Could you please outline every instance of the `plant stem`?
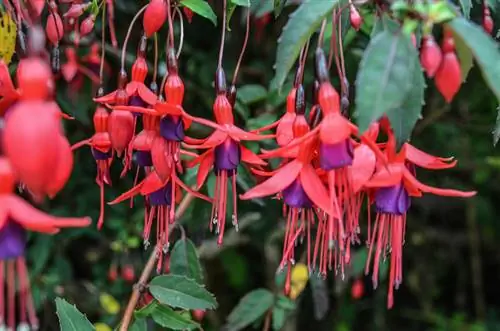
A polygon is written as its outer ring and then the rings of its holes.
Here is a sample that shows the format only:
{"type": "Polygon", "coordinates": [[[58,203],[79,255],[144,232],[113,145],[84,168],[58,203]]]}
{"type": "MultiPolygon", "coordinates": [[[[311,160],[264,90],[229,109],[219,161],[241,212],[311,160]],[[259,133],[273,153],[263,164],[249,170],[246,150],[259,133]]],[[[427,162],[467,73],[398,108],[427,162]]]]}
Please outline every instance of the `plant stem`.
{"type": "MultiPolygon", "coordinates": [[[[133,286],[133,291],[127,304],[125,312],[123,316],[122,321],[120,325],[119,331],[127,331],[132,320],[133,314],[136,306],[142,294],[146,288],[149,279],[152,273],[155,268],[156,264],[161,248],[158,244],[155,248],[149,257],[147,262],[143,270],[137,283],[133,286]]],[[[191,194],[187,194],[183,199],[180,204],[175,216],[176,220],[180,218],[183,215],[194,198],[191,194]]]]}

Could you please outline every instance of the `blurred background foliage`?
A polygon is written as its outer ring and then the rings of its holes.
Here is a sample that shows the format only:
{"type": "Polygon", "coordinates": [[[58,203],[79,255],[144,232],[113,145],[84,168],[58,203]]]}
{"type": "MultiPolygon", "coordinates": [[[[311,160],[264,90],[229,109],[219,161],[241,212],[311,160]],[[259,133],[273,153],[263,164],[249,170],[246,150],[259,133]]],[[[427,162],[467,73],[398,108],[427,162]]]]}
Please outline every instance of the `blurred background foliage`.
{"type": "MultiPolygon", "coordinates": [[[[332,272],[326,280],[312,274],[307,284],[308,273],[299,268],[294,271],[292,295],[298,297],[272,319],[282,319],[283,330],[447,330],[469,331],[500,330],[500,290],[498,283],[500,268],[500,203],[500,153],[492,145],[492,131],[496,115],[496,100],[485,86],[477,68],[473,68],[466,82],[452,104],[447,105],[429,80],[423,119],[418,122],[411,143],[431,154],[457,157],[459,162],[456,168],[439,172],[421,171],[417,174],[423,182],[438,186],[477,190],[479,194],[474,199],[466,200],[429,196],[415,200],[408,217],[407,239],[404,250],[404,283],[395,295],[395,308],[389,311],[385,309],[387,282],[383,282],[376,291],[372,291],[370,277],[363,276],[365,246],[356,247],[352,263],[343,280],[332,272]]],[[[76,304],[93,322],[113,326],[117,325],[133,285],[149,254],[143,250],[141,237],[143,220],[142,202],[138,198],[132,210],[127,203],[106,207],[106,219],[103,231],[97,231],[95,224],[85,229],[63,231],[54,238],[35,234],[30,236],[29,255],[34,296],[42,323],[41,330],[57,330],[57,320],[54,311],[54,297],[61,296],[76,304]]],[[[279,203],[268,199],[239,202],[240,231],[227,230],[225,245],[219,248],[208,228],[211,206],[203,201],[193,201],[181,221],[188,235],[198,247],[205,271],[207,288],[217,296],[220,309],[206,313],[203,330],[221,330],[230,312],[245,294],[259,288],[266,288],[276,293],[282,292],[283,274],[275,274],[281,255],[284,224],[279,203]]],[[[239,92],[235,111],[238,125],[251,129],[270,123],[283,114],[286,95],[291,85],[291,76],[281,94],[267,90],[272,78],[277,39],[291,9],[287,7],[276,21],[271,17],[267,25],[262,17],[272,9],[267,1],[253,3],[252,31],[238,82],[239,92]]],[[[195,16],[191,24],[184,22],[185,35],[179,70],[186,86],[185,109],[192,114],[212,119],[211,105],[214,99],[213,81],[220,38],[220,26],[216,27],[208,20],[195,16]]],[[[99,192],[95,181],[95,164],[89,149],[84,147],[75,153],[75,168],[69,183],[56,199],[46,202],[45,208],[58,215],[88,215],[97,220],[99,209],[99,192]]],[[[91,98],[95,91],[88,79],[79,90],[59,79],[57,99],[64,111],[75,116],[76,121],[66,121],[66,131],[72,144],[89,136],[93,133],[91,121],[95,107],[91,98]]],[[[368,10],[362,12],[365,23],[359,33],[348,32],[345,39],[348,77],[352,87],[361,55],[369,40],[373,20],[368,10]]],[[[230,24],[231,31],[227,35],[223,64],[229,79],[232,75],[244,37],[244,13],[238,8],[230,24]]],[[[115,0],[118,40],[123,41],[130,21],[144,1],[115,0]]],[[[119,180],[120,162],[115,161],[112,167],[113,187],[105,190],[108,202],[132,186],[132,174],[119,180]]],[[[107,92],[115,88],[120,52],[108,45],[106,58],[112,69],[106,79],[107,92]]],[[[133,30],[127,51],[129,69],[141,34],[140,20],[133,30]]],[[[238,185],[239,194],[256,183],[247,170],[241,168],[238,185]]],[[[164,45],[167,31],[164,27],[159,36],[160,54],[159,77],[165,72],[164,45]]],[[[88,45],[101,33],[98,19],[95,36],[83,40],[77,51],[81,57],[88,53],[88,45]]],[[[305,78],[307,92],[311,91],[313,67],[311,55],[305,78]]],[[[191,186],[195,180],[196,169],[187,171],[184,180],[191,186]]],[[[193,125],[191,136],[207,136],[203,128],[193,125]]],[[[480,19],[480,6],[474,5],[472,18],[480,19]]],[[[150,42],[147,60],[153,62],[153,46],[150,42]]],[[[253,149],[273,147],[266,143],[259,145],[247,145],[253,149]]],[[[213,1],[212,6],[220,14],[221,1],[213,1]]],[[[179,24],[175,24],[177,40],[179,35],[179,24]]],[[[265,312],[257,328],[262,328],[265,312]]]]}

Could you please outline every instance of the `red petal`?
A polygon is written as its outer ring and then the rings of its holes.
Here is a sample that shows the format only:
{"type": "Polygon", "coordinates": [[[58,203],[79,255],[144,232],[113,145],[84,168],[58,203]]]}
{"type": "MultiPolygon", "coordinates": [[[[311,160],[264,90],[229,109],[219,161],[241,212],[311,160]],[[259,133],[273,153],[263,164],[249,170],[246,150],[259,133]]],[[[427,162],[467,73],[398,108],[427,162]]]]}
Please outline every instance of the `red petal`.
{"type": "Polygon", "coordinates": [[[285,165],[280,169],[271,177],[265,181],[249,190],[244,194],[239,197],[244,200],[268,196],[272,195],[281,191],[290,185],[298,176],[300,172],[303,167],[302,163],[295,160],[285,165]]]}
{"type": "Polygon", "coordinates": [[[118,105],[120,106],[115,106],[110,108],[114,110],[119,110],[124,111],[133,112],[150,115],[156,116],[160,115],[159,114],[155,109],[147,108],[136,106],[130,106],[118,105]]]}
{"type": "Polygon", "coordinates": [[[125,90],[127,94],[129,97],[133,95],[137,92],[138,92],[139,87],[142,83],[134,81],[130,81],[126,86],[125,90]]]}
{"type": "Polygon", "coordinates": [[[200,189],[203,185],[204,184],[209,172],[211,169],[213,165],[214,161],[214,154],[213,150],[210,150],[202,154],[200,159],[200,163],[197,175],[197,189],[200,189]]]}
{"type": "Polygon", "coordinates": [[[361,144],[354,151],[354,155],[353,164],[348,168],[349,170],[353,193],[358,192],[372,176],[375,170],[376,163],[376,159],[375,155],[371,149],[365,145],[361,144]]]}
{"type": "Polygon", "coordinates": [[[264,126],[258,129],[253,130],[249,131],[249,132],[258,134],[263,131],[267,131],[272,129],[278,126],[281,121],[281,119],[278,119],[278,120],[270,124],[264,126]]]}
{"type": "Polygon", "coordinates": [[[241,160],[244,162],[255,165],[261,165],[263,166],[268,164],[257,156],[257,155],[247,148],[241,145],[240,144],[241,154],[241,160]]]}
{"type": "Polygon", "coordinates": [[[436,195],[454,197],[472,197],[478,193],[475,191],[461,191],[450,189],[445,189],[428,186],[418,181],[411,173],[407,168],[404,171],[405,186],[409,184],[417,188],[426,193],[431,193],[436,195]]]}
{"type": "Polygon", "coordinates": [[[203,149],[212,148],[219,145],[226,140],[226,139],[228,135],[224,132],[219,130],[215,130],[209,137],[205,139],[203,143],[199,145],[193,145],[184,143],[183,145],[187,148],[196,149],[203,149]]]}
{"type": "Polygon", "coordinates": [[[87,226],[91,223],[91,219],[87,217],[77,218],[62,218],[49,215],[32,207],[31,205],[20,198],[12,195],[8,197],[4,197],[6,205],[10,218],[21,225],[24,228],[28,230],[42,232],[52,232],[58,228],[65,227],[83,227],[87,226]]]}
{"type": "Polygon", "coordinates": [[[443,96],[448,103],[450,103],[460,88],[462,81],[460,65],[456,56],[453,51],[444,54],[441,64],[435,76],[434,80],[437,88],[443,96]]]}
{"type": "Polygon", "coordinates": [[[155,105],[157,101],[157,96],[143,84],[140,84],[138,88],[138,93],[142,100],[149,104],[150,105],[155,105]]]}
{"type": "Polygon", "coordinates": [[[334,212],[333,207],[330,201],[329,195],[324,185],[321,181],[313,167],[309,163],[302,168],[300,175],[300,180],[303,188],[309,198],[315,205],[328,214],[335,218],[339,218],[338,214],[334,212]]]}
{"type": "Polygon", "coordinates": [[[294,137],[293,130],[293,124],[296,117],[296,113],[287,113],[282,117],[281,121],[277,127],[276,132],[276,140],[279,146],[284,146],[288,144],[292,141],[294,137]]]}
{"type": "Polygon", "coordinates": [[[196,117],[184,112],[184,116],[190,120],[197,123],[201,124],[214,129],[224,131],[224,129],[218,124],[208,120],[202,118],[196,117]]]}
{"type": "Polygon", "coordinates": [[[282,155],[286,155],[287,152],[292,148],[297,146],[314,137],[319,130],[319,126],[317,126],[317,127],[309,132],[303,136],[295,139],[287,145],[281,147],[271,151],[261,154],[260,157],[263,158],[281,157],[282,155]]]}
{"type": "Polygon", "coordinates": [[[406,156],[407,160],[416,165],[423,168],[432,169],[445,169],[454,167],[458,161],[452,159],[454,157],[447,158],[443,158],[434,156],[426,153],[407,143],[406,144],[406,156]],[[445,163],[451,161],[451,163],[445,163]]]}
{"type": "Polygon", "coordinates": [[[390,164],[386,167],[380,167],[380,168],[369,181],[365,183],[365,187],[375,188],[388,187],[396,185],[400,183],[403,177],[403,171],[404,164],[390,164]]]}
{"type": "Polygon", "coordinates": [[[350,137],[352,130],[348,120],[340,114],[335,113],[331,113],[324,117],[319,126],[320,128],[320,138],[322,143],[329,144],[336,144],[341,142],[350,137]]]}
{"type": "Polygon", "coordinates": [[[115,199],[110,202],[108,202],[109,205],[113,205],[129,199],[139,194],[144,183],[146,179],[145,179],[139,183],[135,186],[133,187],[129,190],[123,193],[115,199]]]}
{"type": "Polygon", "coordinates": [[[273,176],[280,170],[269,171],[265,171],[254,168],[250,168],[250,171],[254,174],[258,176],[268,177],[273,176]]]}
{"type": "Polygon", "coordinates": [[[47,192],[50,198],[52,198],[64,187],[68,180],[71,174],[73,167],[73,156],[71,148],[68,142],[64,136],[60,136],[58,143],[58,156],[57,165],[54,171],[54,176],[49,183],[47,188],[47,192]]]}
{"type": "Polygon", "coordinates": [[[180,116],[185,115],[181,106],[162,102],[162,103],[157,102],[154,107],[157,112],[158,113],[162,115],[171,115],[180,116]]]}
{"type": "Polygon", "coordinates": [[[101,97],[92,99],[95,101],[93,102],[95,102],[103,104],[109,103],[110,104],[115,104],[116,94],[118,92],[114,91],[110,93],[101,97]]]}
{"type": "Polygon", "coordinates": [[[253,133],[247,132],[239,128],[234,125],[228,124],[222,126],[223,130],[227,130],[228,133],[231,137],[232,138],[237,141],[243,140],[250,141],[257,141],[269,139],[273,139],[275,136],[274,134],[270,135],[261,135],[253,133]]]}
{"type": "MultiPolygon", "coordinates": [[[[156,171],[152,171],[144,180],[140,192],[143,196],[150,194],[160,189],[166,185],[170,179],[170,177],[166,180],[162,180],[159,176],[156,171]]],[[[171,172],[172,175],[175,172],[171,172]]]]}

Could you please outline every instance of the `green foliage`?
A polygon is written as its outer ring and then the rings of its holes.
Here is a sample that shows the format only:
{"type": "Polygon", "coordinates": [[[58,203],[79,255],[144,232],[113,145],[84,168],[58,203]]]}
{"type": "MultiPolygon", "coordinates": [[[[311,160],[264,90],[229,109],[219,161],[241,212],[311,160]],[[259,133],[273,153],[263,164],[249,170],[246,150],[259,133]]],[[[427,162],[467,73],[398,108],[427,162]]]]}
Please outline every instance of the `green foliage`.
{"type": "Polygon", "coordinates": [[[170,271],[172,274],[183,275],[194,280],[199,284],[203,284],[203,270],[197,255],[196,248],[193,243],[189,238],[179,240],[175,243],[174,247],[171,252],[170,263],[170,271]]]}
{"type": "Polygon", "coordinates": [[[275,65],[276,74],[271,84],[271,88],[280,90],[284,83],[302,48],[310,37],[318,28],[323,20],[332,10],[338,2],[337,0],[325,0],[321,1],[309,0],[305,0],[291,16],[284,28],[278,42],[278,46],[275,65]]]}
{"type": "Polygon", "coordinates": [[[149,289],[151,293],[160,303],[168,305],[175,308],[192,309],[215,309],[217,306],[217,302],[211,293],[206,290],[203,286],[184,276],[176,275],[164,275],[153,278],[150,283],[149,289]]]}
{"type": "Polygon", "coordinates": [[[190,330],[199,329],[200,325],[199,324],[175,311],[168,306],[162,305],[155,301],[151,303],[136,314],[143,320],[147,317],[151,317],[157,324],[163,327],[167,328],[171,330],[190,330]]]}
{"type": "MultiPolygon", "coordinates": [[[[401,109],[408,108],[412,110],[412,114],[405,114],[405,119],[415,123],[420,111],[420,99],[417,110],[416,102],[406,105],[410,95],[416,88],[415,96],[421,97],[421,92],[424,88],[423,81],[415,80],[413,76],[421,74],[417,52],[411,43],[409,37],[403,34],[394,34],[387,30],[376,35],[371,41],[363,56],[356,80],[356,110],[355,114],[360,131],[364,132],[372,122],[377,120],[385,114],[396,119],[400,119],[401,109]],[[413,83],[422,83],[414,86],[413,83]],[[374,84],[375,80],[379,83],[374,84]]],[[[409,136],[413,127],[399,125],[397,137],[404,140],[409,136]]]]}
{"type": "Polygon", "coordinates": [[[56,298],[55,302],[60,325],[61,331],[91,331],[96,329],[93,326],[88,320],[75,306],[70,304],[65,300],[60,298],[56,298]]]}
{"type": "Polygon", "coordinates": [[[227,320],[226,328],[230,331],[234,331],[241,330],[250,325],[251,325],[265,314],[273,306],[274,296],[271,292],[265,289],[257,289],[245,295],[231,313],[227,320]]]}
{"type": "Polygon", "coordinates": [[[195,13],[210,20],[214,25],[217,25],[217,17],[216,15],[208,3],[204,0],[180,0],[180,4],[190,9],[195,13]]]}

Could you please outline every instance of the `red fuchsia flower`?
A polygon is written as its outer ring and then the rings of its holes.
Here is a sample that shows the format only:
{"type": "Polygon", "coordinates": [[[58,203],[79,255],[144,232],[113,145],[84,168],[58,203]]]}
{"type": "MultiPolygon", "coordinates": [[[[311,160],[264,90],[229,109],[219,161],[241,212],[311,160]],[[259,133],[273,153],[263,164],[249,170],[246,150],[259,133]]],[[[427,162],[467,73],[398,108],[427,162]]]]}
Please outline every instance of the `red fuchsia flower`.
{"type": "Polygon", "coordinates": [[[187,19],[188,23],[192,23],[192,18],[193,20],[194,15],[193,11],[191,9],[187,7],[183,7],[183,12],[187,19]]]}
{"type": "MultiPolygon", "coordinates": [[[[31,6],[34,10],[35,11],[34,13],[37,17],[40,16],[44,8],[46,0],[29,0],[29,2],[31,6]]],[[[13,2],[18,2],[18,0],[17,0],[13,2]]],[[[7,3],[6,1],[5,3],[7,3]]]]}
{"type": "Polygon", "coordinates": [[[0,216],[0,263],[0,327],[5,328],[5,325],[11,330],[22,328],[38,329],[38,322],[33,303],[26,264],[24,257],[27,237],[26,231],[35,231],[50,234],[54,234],[64,227],[84,227],[90,224],[90,218],[59,218],[44,213],[36,209],[13,193],[16,181],[14,174],[14,169],[7,158],[3,157],[0,160],[0,216]],[[16,303],[15,298],[17,294],[20,300],[16,303]],[[6,285],[7,290],[5,294],[4,290],[6,285]],[[16,321],[16,314],[19,319],[16,321]]]}
{"type": "Polygon", "coordinates": [[[165,22],[167,17],[167,3],[163,0],[151,0],[146,9],[144,13],[143,20],[143,26],[146,37],[149,38],[161,28],[165,22]]]}
{"type": "Polygon", "coordinates": [[[257,42],[261,42],[263,34],[267,25],[271,20],[272,18],[270,13],[267,13],[267,14],[254,18],[255,32],[255,37],[254,37],[257,42]]]}
{"type": "Polygon", "coordinates": [[[489,8],[487,4],[487,1],[483,1],[483,20],[482,24],[485,31],[489,34],[491,34],[493,31],[494,26],[494,22],[491,16],[491,13],[489,8]]]}
{"type": "Polygon", "coordinates": [[[65,18],[78,18],[85,13],[86,10],[89,9],[92,3],[90,2],[88,3],[73,3],[70,7],[67,12],[63,14],[64,19],[65,18]]]}
{"type": "Polygon", "coordinates": [[[62,20],[58,12],[57,5],[55,1],[49,1],[49,14],[47,18],[46,29],[46,33],[47,37],[51,43],[56,47],[64,36],[64,28],[62,20]]]}
{"type": "Polygon", "coordinates": [[[104,222],[104,184],[111,185],[111,180],[109,171],[113,158],[113,153],[111,139],[108,129],[109,119],[109,114],[105,107],[98,106],[93,116],[93,120],[95,132],[91,138],[80,142],[72,146],[73,150],[85,145],[89,145],[97,165],[97,171],[96,182],[100,189],[100,211],[97,225],[98,229],[101,229],[104,222]]]}
{"type": "Polygon", "coordinates": [[[60,111],[54,102],[45,102],[25,101],[18,103],[11,108],[5,119],[5,125],[3,133],[3,150],[11,162],[21,182],[27,186],[39,202],[46,193],[52,198],[62,188],[68,179],[73,165],[73,159],[70,147],[66,139],[63,135],[59,115],[60,111]]]}
{"type": "Polygon", "coordinates": [[[355,6],[351,3],[350,8],[350,23],[353,28],[357,31],[360,29],[362,22],[362,18],[359,12],[355,6]]]}
{"type": "Polygon", "coordinates": [[[73,81],[79,73],[86,76],[91,79],[94,84],[99,84],[100,80],[98,75],[80,64],[76,50],[72,47],[68,47],[65,49],[66,61],[61,67],[61,72],[64,78],[68,83],[73,81]]]}
{"type": "MultiPolygon", "coordinates": [[[[338,218],[339,216],[331,205],[328,193],[313,165],[313,161],[316,156],[316,151],[318,147],[318,138],[313,138],[306,141],[298,147],[297,155],[288,155],[289,161],[278,169],[269,174],[269,178],[240,196],[241,199],[251,199],[280,193],[284,203],[288,208],[286,230],[281,264],[280,269],[287,264],[289,269],[294,262],[294,249],[300,237],[307,236],[307,262],[311,270],[311,228],[315,222],[315,214],[319,220],[318,225],[318,233],[322,233],[323,221],[324,219],[322,213],[338,218]]],[[[309,126],[304,115],[305,109],[304,89],[299,84],[296,97],[296,112],[297,116],[294,123],[295,140],[309,133],[309,126]]],[[[313,265],[318,253],[320,236],[318,236],[314,250],[313,265]]],[[[285,285],[285,294],[289,291],[290,285],[288,280],[285,285]]],[[[321,265],[320,270],[326,269],[326,265],[321,265]]],[[[323,254],[323,246],[320,253],[323,254]]]]}
{"type": "Polygon", "coordinates": [[[412,148],[405,143],[397,154],[394,135],[387,122],[380,125],[387,131],[388,139],[385,150],[388,161],[388,166],[379,166],[373,177],[365,184],[365,188],[372,190],[377,214],[374,226],[369,238],[369,253],[364,272],[368,273],[371,262],[371,258],[374,251],[373,271],[372,280],[375,289],[378,284],[378,274],[381,255],[385,256],[390,253],[391,257],[389,279],[388,302],[388,308],[393,307],[393,288],[397,289],[402,282],[403,277],[402,266],[402,252],[406,223],[406,214],[411,204],[411,197],[421,197],[424,192],[442,196],[459,197],[471,197],[475,195],[475,191],[466,192],[449,189],[444,189],[428,186],[418,181],[415,176],[414,165],[430,169],[450,168],[450,165],[443,165],[445,159],[434,157],[412,148]]]}
{"type": "MultiPolygon", "coordinates": [[[[100,71],[101,57],[101,53],[100,46],[97,42],[91,45],[88,54],[83,57],[81,61],[85,66],[87,68],[98,78],[100,71]]],[[[111,69],[108,63],[104,60],[104,73],[105,75],[110,73],[111,69]]]]}
{"type": "Polygon", "coordinates": [[[189,162],[188,167],[193,167],[199,163],[197,182],[198,189],[203,185],[212,167],[216,175],[216,181],[210,226],[211,231],[216,225],[215,231],[219,234],[218,245],[222,244],[226,218],[227,194],[227,185],[231,184],[233,195],[232,199],[233,207],[232,222],[236,229],[238,225],[237,212],[236,177],[238,167],[241,161],[253,165],[265,165],[266,163],[248,149],[241,145],[241,141],[247,140],[252,141],[257,141],[271,138],[275,135],[260,136],[256,134],[247,132],[237,127],[234,123],[233,108],[227,96],[226,81],[225,74],[222,68],[218,68],[215,81],[216,89],[216,97],[213,108],[216,124],[206,120],[196,118],[197,121],[216,130],[209,137],[194,144],[185,144],[186,148],[207,149],[204,153],[189,162]]]}
{"type": "Polygon", "coordinates": [[[79,31],[80,35],[81,36],[85,36],[92,32],[94,28],[96,17],[94,14],[91,14],[81,22],[79,31]]]}
{"type": "Polygon", "coordinates": [[[435,75],[441,64],[442,60],[442,53],[440,48],[435,41],[433,35],[429,35],[422,38],[422,45],[420,51],[420,60],[421,64],[425,71],[428,77],[431,78],[435,75]]]}
{"type": "Polygon", "coordinates": [[[443,57],[441,64],[435,76],[435,83],[437,88],[448,103],[450,103],[459,90],[461,85],[462,79],[460,65],[455,52],[455,46],[452,33],[449,29],[445,29],[442,45],[443,57]]]}
{"type": "Polygon", "coordinates": [[[19,94],[14,85],[11,79],[8,68],[4,61],[0,59],[0,116],[3,116],[7,109],[17,101],[19,97],[19,94]]]}
{"type": "MultiPolygon", "coordinates": [[[[357,214],[348,212],[354,210],[355,203],[349,169],[353,162],[353,143],[351,136],[356,135],[358,131],[357,127],[342,115],[340,111],[340,97],[328,80],[328,76],[325,57],[322,50],[318,49],[316,53],[316,61],[318,80],[320,84],[317,96],[319,107],[323,115],[322,119],[314,129],[285,146],[261,155],[262,158],[285,156],[298,146],[310,140],[318,140],[318,167],[325,172],[327,177],[330,204],[336,213],[330,213],[328,221],[324,230],[328,235],[328,248],[333,249],[336,242],[340,253],[344,257],[345,239],[350,236],[354,239],[358,236],[356,232],[352,233],[345,233],[345,223],[355,223],[351,218],[357,214]],[[339,215],[336,219],[332,215],[339,215]],[[342,192],[349,192],[348,195],[342,192]]],[[[383,155],[375,144],[367,135],[362,135],[360,140],[372,149],[378,155],[383,155]]],[[[342,269],[344,264],[344,258],[337,260],[342,269]]]]}

